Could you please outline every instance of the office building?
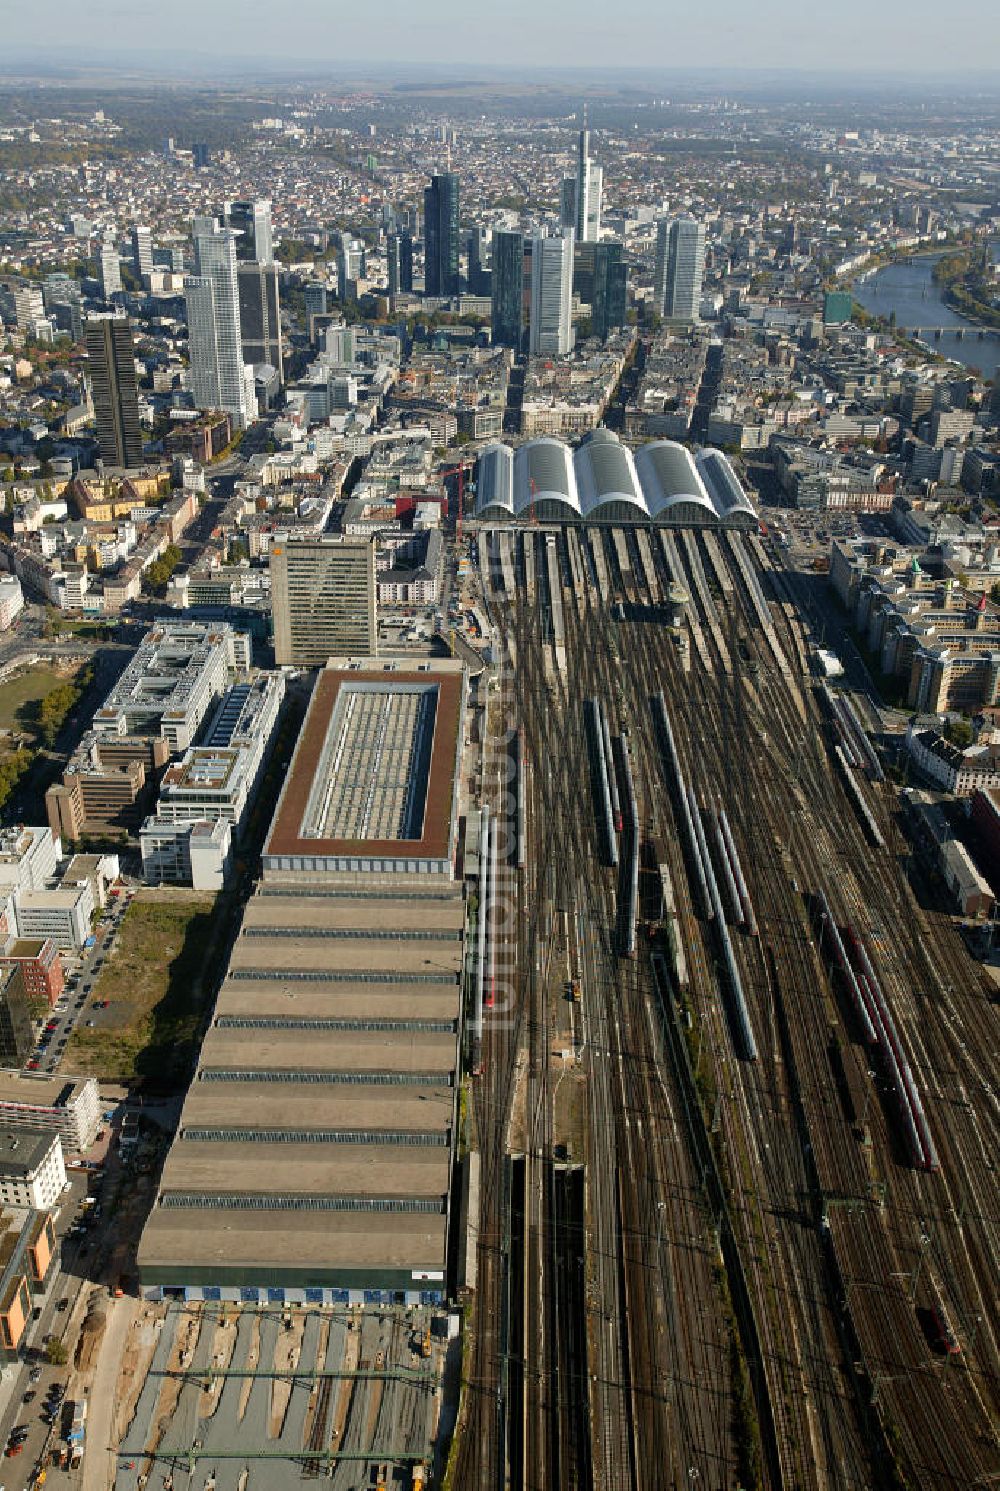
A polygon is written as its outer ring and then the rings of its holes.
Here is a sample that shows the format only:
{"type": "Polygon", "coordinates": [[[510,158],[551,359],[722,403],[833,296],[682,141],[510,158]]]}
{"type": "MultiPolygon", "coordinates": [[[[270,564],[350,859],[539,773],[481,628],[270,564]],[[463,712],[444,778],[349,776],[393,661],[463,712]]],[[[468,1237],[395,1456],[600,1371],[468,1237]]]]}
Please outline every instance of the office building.
{"type": "Polygon", "coordinates": [[[425,224],[424,229],[425,253],[425,294],[434,297],[451,297],[460,294],[459,255],[459,179],[455,173],[435,174],[424,193],[425,224]]]}
{"type": "Polygon", "coordinates": [[[15,964],[0,966],[0,1066],[22,1068],[34,1045],[34,1032],[31,1013],[31,998],[26,987],[23,969],[15,964]]]}
{"type": "Polygon", "coordinates": [[[486,296],[490,294],[491,280],[488,262],[489,250],[489,236],[486,228],[477,225],[467,230],[466,237],[467,272],[467,290],[470,295],[479,296],[486,296]]]}
{"type": "Polygon", "coordinates": [[[18,1126],[13,1128],[0,1128],[0,1204],[5,1208],[28,1208],[36,1211],[47,1210],[55,1205],[66,1183],[66,1174],[60,1137],[57,1132],[41,1127],[33,1129],[18,1126]]]}
{"type": "Polygon", "coordinates": [[[388,286],[390,295],[413,293],[413,242],[409,232],[405,232],[390,234],[388,241],[388,286]]]}
{"type": "Polygon", "coordinates": [[[93,1142],[100,1124],[101,1104],[97,1082],[93,1077],[49,1077],[4,1070],[0,1072],[0,1122],[5,1130],[11,1128],[52,1129],[60,1135],[64,1152],[84,1152],[93,1142]]]}
{"type": "Polygon", "coordinates": [[[238,264],[237,273],[242,354],[245,363],[255,367],[265,363],[275,369],[280,383],[283,377],[278,266],[273,263],[246,262],[238,264]]]}
{"type": "Polygon", "coordinates": [[[325,317],[328,313],[328,293],[326,285],[316,282],[306,283],[304,290],[304,315],[306,331],[311,343],[315,340],[315,317],[325,317]]]}
{"type": "Polygon", "coordinates": [[[132,227],[132,252],[133,264],[135,273],[140,280],[151,275],[153,271],[153,254],[152,233],[149,227],[138,225],[132,227]]]}
{"type": "Polygon", "coordinates": [[[106,241],[101,244],[99,255],[99,275],[103,300],[107,301],[122,291],[122,286],[119,255],[114,243],[106,241]]]}
{"type": "Polygon", "coordinates": [[[196,169],[206,169],[210,163],[210,150],[206,143],[198,142],[193,144],[192,149],[193,164],[196,169]]]}
{"type": "MultiPolygon", "coordinates": [[[[51,939],[25,939],[10,935],[0,949],[0,971],[9,968],[20,970],[23,981],[24,991],[28,1000],[52,1008],[64,989],[64,974],[57,946],[51,939]]],[[[0,1066],[6,1060],[0,1050],[0,1066]]]]}
{"type": "Polygon", "coordinates": [[[525,334],[527,319],[525,313],[525,241],[521,232],[498,230],[493,233],[491,292],[491,319],[493,344],[513,347],[519,353],[524,350],[525,334]]]}
{"type": "Polygon", "coordinates": [[[338,266],[339,294],[342,301],[357,298],[358,282],[365,278],[365,245],[363,241],[344,234],[341,238],[340,248],[338,254],[338,266]]]}
{"type": "Polygon", "coordinates": [[[666,320],[685,323],[698,321],[705,265],[705,225],[691,218],[671,220],[661,220],[658,225],[654,290],[656,308],[666,320]]]}
{"type": "Polygon", "coordinates": [[[531,289],[529,336],[529,349],[532,356],[550,357],[567,355],[575,345],[571,316],[572,302],[573,251],[574,239],[571,235],[556,237],[535,237],[532,242],[531,289]]]}
{"type": "Polygon", "coordinates": [[[195,274],[184,281],[189,334],[190,390],[197,409],[230,413],[236,427],[244,428],[255,414],[252,367],[248,381],[242,346],[235,236],[231,229],[220,229],[214,220],[195,219],[195,274]]]}
{"type": "Polygon", "coordinates": [[[560,224],[564,232],[571,231],[576,232],[576,196],[577,182],[575,176],[569,176],[562,179],[560,186],[560,224]]]}
{"type": "Polygon", "coordinates": [[[271,213],[271,202],[265,198],[251,201],[232,201],[224,203],[223,214],[223,225],[236,233],[236,253],[239,261],[271,264],[274,258],[271,213]]]}
{"type": "Polygon", "coordinates": [[[332,655],[340,653],[372,655],[377,651],[375,563],[374,542],[369,538],[348,538],[338,535],[301,535],[275,533],[270,552],[270,565],[275,657],[277,664],[304,667],[323,666],[332,655]]]}
{"type": "Polygon", "coordinates": [[[627,279],[623,245],[619,240],[593,244],[592,330],[595,336],[605,340],[611,330],[624,326],[626,322],[627,279]]]}
{"type": "Polygon", "coordinates": [[[46,276],[43,286],[44,309],[60,330],[67,331],[75,344],[83,340],[83,324],[81,308],[81,296],[79,283],[63,272],[55,272],[46,276]]]}
{"type": "Polygon", "coordinates": [[[132,469],[141,465],[143,454],[138,401],[138,387],[131,322],[127,316],[89,316],[84,327],[100,456],[105,465],[132,469]]]}
{"type": "Polygon", "coordinates": [[[581,242],[597,241],[600,237],[603,176],[603,168],[591,160],[589,151],[590,139],[589,131],[584,122],[584,128],[580,131],[578,141],[576,183],[574,197],[575,221],[574,226],[577,240],[581,242]]]}

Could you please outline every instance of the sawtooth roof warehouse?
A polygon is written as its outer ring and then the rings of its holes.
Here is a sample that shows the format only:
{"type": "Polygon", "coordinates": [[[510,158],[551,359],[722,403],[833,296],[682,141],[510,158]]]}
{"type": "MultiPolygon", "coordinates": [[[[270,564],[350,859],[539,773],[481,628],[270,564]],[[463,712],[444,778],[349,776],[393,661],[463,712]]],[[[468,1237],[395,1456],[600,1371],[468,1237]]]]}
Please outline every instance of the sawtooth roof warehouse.
{"type": "Polygon", "coordinates": [[[323,671],[316,686],[263,854],[263,881],[248,905],[138,1253],[143,1287],[198,1298],[328,1303],[435,1302],[444,1296],[456,1107],[464,916],[461,885],[454,876],[457,823],[457,768],[466,685],[461,665],[449,660],[413,667],[340,660],[323,671]]]}

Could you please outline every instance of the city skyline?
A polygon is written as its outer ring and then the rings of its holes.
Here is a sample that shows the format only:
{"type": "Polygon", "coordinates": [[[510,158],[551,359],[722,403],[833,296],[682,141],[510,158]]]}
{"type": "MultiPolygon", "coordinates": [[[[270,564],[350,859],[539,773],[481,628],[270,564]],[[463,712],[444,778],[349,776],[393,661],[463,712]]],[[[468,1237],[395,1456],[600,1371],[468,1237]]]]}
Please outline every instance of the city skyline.
{"type": "Polygon", "coordinates": [[[930,25],[931,6],[892,0],[875,9],[852,0],[840,9],[836,31],[785,0],[767,0],[755,10],[753,27],[746,27],[743,9],[730,0],[708,12],[678,18],[648,0],[630,0],[613,11],[557,3],[542,14],[525,0],[516,0],[500,14],[471,13],[454,0],[437,0],[422,11],[420,28],[412,28],[410,12],[391,2],[380,15],[380,37],[401,36],[398,63],[376,55],[366,18],[347,14],[332,25],[320,0],[305,0],[296,13],[296,28],[289,28],[283,14],[258,1],[219,0],[208,10],[191,0],[179,0],[173,11],[173,35],[186,41],[173,52],[154,36],[148,19],[114,0],[104,0],[78,15],[68,14],[58,0],[42,0],[38,5],[5,18],[5,43],[10,58],[39,49],[52,56],[51,38],[58,35],[63,49],[97,60],[134,54],[163,65],[186,57],[192,65],[221,47],[231,63],[253,58],[272,64],[296,63],[311,72],[324,63],[385,69],[442,64],[479,66],[487,56],[491,67],[524,67],[517,39],[529,27],[534,55],[558,58],[559,69],[582,67],[604,76],[609,68],[655,73],[658,48],[669,61],[662,73],[723,68],[897,74],[954,75],[967,68],[987,76],[982,60],[1000,45],[1000,22],[974,0],[959,0],[949,13],[948,56],[943,68],[937,28],[930,25]],[[863,27],[865,48],[857,46],[858,28],[863,27]],[[311,30],[308,50],[300,39],[306,29],[311,30]],[[246,38],[253,36],[257,46],[247,51],[246,38]],[[642,37],[641,60],[637,61],[637,37],[642,37]]]}

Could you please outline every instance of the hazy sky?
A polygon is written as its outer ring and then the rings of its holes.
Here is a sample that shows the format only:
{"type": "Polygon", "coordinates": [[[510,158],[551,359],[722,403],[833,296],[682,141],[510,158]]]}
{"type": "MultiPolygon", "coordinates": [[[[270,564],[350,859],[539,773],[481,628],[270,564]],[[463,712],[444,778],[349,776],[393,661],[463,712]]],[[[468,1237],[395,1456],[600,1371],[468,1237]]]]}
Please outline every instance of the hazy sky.
{"type": "Polygon", "coordinates": [[[484,4],[468,0],[265,0],[89,0],[0,0],[0,48],[11,51],[48,46],[85,48],[91,58],[102,51],[185,52],[281,59],[470,63],[475,69],[496,63],[557,66],[736,67],[954,73],[970,67],[980,74],[1000,68],[1000,5],[991,0],[845,0],[701,0],[493,0],[484,4]]]}

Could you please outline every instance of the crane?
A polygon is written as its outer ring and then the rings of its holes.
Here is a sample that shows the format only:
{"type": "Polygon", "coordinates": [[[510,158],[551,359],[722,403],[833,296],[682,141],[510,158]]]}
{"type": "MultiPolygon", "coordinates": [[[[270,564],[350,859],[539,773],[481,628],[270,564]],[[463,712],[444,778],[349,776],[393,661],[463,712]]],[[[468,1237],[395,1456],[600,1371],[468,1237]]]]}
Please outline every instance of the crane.
{"type": "Polygon", "coordinates": [[[442,478],[458,475],[458,497],[456,527],[456,543],[461,544],[461,531],[464,497],[464,476],[467,469],[471,469],[474,463],[470,460],[454,466],[446,468],[437,474],[442,478]]]}

